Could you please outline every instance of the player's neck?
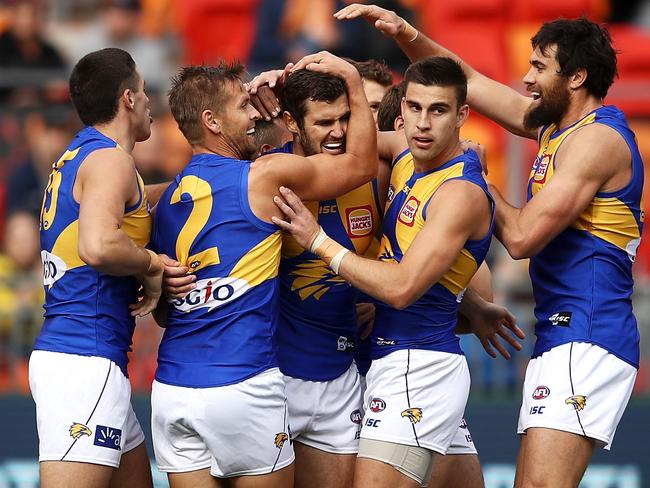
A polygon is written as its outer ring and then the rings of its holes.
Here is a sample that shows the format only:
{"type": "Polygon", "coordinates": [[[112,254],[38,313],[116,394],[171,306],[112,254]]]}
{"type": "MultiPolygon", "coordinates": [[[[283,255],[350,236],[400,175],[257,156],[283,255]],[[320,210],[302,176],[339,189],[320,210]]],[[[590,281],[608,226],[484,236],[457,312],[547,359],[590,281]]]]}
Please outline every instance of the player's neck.
{"type": "Polygon", "coordinates": [[[239,150],[232,144],[223,137],[207,137],[206,140],[199,144],[193,145],[193,154],[195,155],[209,153],[225,157],[236,159],[242,159],[242,156],[239,150]]]}
{"type": "Polygon", "coordinates": [[[566,112],[558,124],[559,131],[576,123],[590,113],[603,105],[602,100],[590,95],[576,95],[571,101],[566,112]]]}
{"type": "Polygon", "coordinates": [[[414,156],[414,165],[416,173],[423,173],[437,168],[451,160],[463,154],[463,151],[459,140],[456,140],[449,145],[433,158],[428,160],[420,160],[414,156]]]}
{"type": "Polygon", "coordinates": [[[135,143],[135,139],[128,125],[116,119],[105,124],[97,124],[93,126],[97,131],[116,142],[124,151],[130,154],[132,153],[135,143]]]}

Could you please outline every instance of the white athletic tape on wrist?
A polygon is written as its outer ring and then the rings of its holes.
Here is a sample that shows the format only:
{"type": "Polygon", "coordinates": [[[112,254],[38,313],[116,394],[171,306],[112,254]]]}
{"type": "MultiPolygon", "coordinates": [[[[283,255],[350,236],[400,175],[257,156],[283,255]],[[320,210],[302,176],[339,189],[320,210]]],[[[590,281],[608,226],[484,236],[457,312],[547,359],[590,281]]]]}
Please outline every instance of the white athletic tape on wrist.
{"type": "Polygon", "coordinates": [[[309,247],[309,251],[314,254],[316,254],[316,250],[323,244],[328,237],[328,236],[325,232],[322,227],[319,227],[319,231],[309,247]]]}
{"type": "Polygon", "coordinates": [[[415,34],[407,41],[410,43],[416,40],[419,34],[419,30],[417,29],[409,23],[405,21],[404,20],[405,26],[404,31],[402,31],[406,34],[410,31],[415,31],[415,34]]]}
{"type": "Polygon", "coordinates": [[[330,269],[332,269],[333,272],[338,275],[339,273],[340,266],[344,256],[351,251],[347,249],[342,249],[334,256],[329,265],[330,269]]]}

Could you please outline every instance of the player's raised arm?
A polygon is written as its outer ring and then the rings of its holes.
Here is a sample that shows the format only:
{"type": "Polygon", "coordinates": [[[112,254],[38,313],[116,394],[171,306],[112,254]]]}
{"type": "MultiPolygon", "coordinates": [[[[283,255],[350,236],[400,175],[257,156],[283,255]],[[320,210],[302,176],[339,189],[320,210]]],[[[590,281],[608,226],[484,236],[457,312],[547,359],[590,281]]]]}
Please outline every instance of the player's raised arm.
{"type": "MultiPolygon", "coordinates": [[[[301,69],[330,74],[340,77],[344,81],[349,105],[349,117],[345,139],[344,152],[340,152],[341,147],[333,147],[325,152],[303,157],[284,153],[265,156],[255,161],[251,167],[251,176],[257,180],[255,184],[272,187],[275,192],[280,185],[291,186],[304,200],[320,200],[338,196],[354,189],[376,177],[377,171],[377,140],[375,124],[363,90],[362,81],[356,69],[349,63],[326,52],[306,56],[294,66],[294,72],[301,69]]],[[[324,120],[320,123],[326,124],[330,121],[324,120]]]]}
{"type": "Polygon", "coordinates": [[[433,56],[449,57],[459,62],[468,79],[468,92],[467,101],[472,108],[495,121],[511,132],[525,137],[536,138],[538,132],[525,128],[523,123],[525,114],[533,99],[523,96],[513,89],[481,74],[452,52],[430,39],[394,12],[374,5],[350,4],[333,15],[339,20],[348,20],[362,17],[386,36],[394,39],[405,54],[413,61],[433,56]]]}

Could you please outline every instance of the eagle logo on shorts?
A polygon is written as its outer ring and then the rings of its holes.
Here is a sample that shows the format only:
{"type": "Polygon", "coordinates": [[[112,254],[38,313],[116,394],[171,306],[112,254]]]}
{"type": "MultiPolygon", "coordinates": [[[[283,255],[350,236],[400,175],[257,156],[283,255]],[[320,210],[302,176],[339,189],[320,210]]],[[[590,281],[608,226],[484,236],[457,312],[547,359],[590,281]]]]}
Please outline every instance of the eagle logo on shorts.
{"type": "Polygon", "coordinates": [[[413,424],[420,422],[420,421],[422,417],[422,409],[420,408],[409,408],[407,409],[402,411],[401,416],[402,417],[404,417],[408,418],[411,422],[413,424]]]}
{"type": "Polygon", "coordinates": [[[569,405],[573,405],[576,411],[581,411],[585,408],[586,404],[586,396],[580,395],[569,396],[565,401],[565,403],[569,405]]]}
{"type": "Polygon", "coordinates": [[[280,449],[282,448],[284,444],[289,438],[288,434],[284,432],[281,432],[276,434],[274,443],[277,448],[280,449]]]}
{"type": "Polygon", "coordinates": [[[74,422],[70,427],[69,432],[70,436],[74,438],[75,440],[80,438],[82,435],[91,436],[93,432],[86,425],[79,423],[74,422]]]}

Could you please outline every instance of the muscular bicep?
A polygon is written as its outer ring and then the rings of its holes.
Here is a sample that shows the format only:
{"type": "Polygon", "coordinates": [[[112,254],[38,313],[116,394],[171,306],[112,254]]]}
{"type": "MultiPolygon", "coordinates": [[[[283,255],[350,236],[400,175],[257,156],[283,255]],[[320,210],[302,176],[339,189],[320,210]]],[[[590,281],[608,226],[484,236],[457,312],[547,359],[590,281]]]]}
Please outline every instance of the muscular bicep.
{"type": "Polygon", "coordinates": [[[451,268],[465,244],[478,230],[489,227],[490,211],[488,201],[483,190],[476,185],[466,181],[452,181],[444,185],[434,194],[427,210],[427,216],[425,224],[414,240],[400,263],[405,269],[409,278],[409,286],[418,297],[439,280],[451,268]]]}

